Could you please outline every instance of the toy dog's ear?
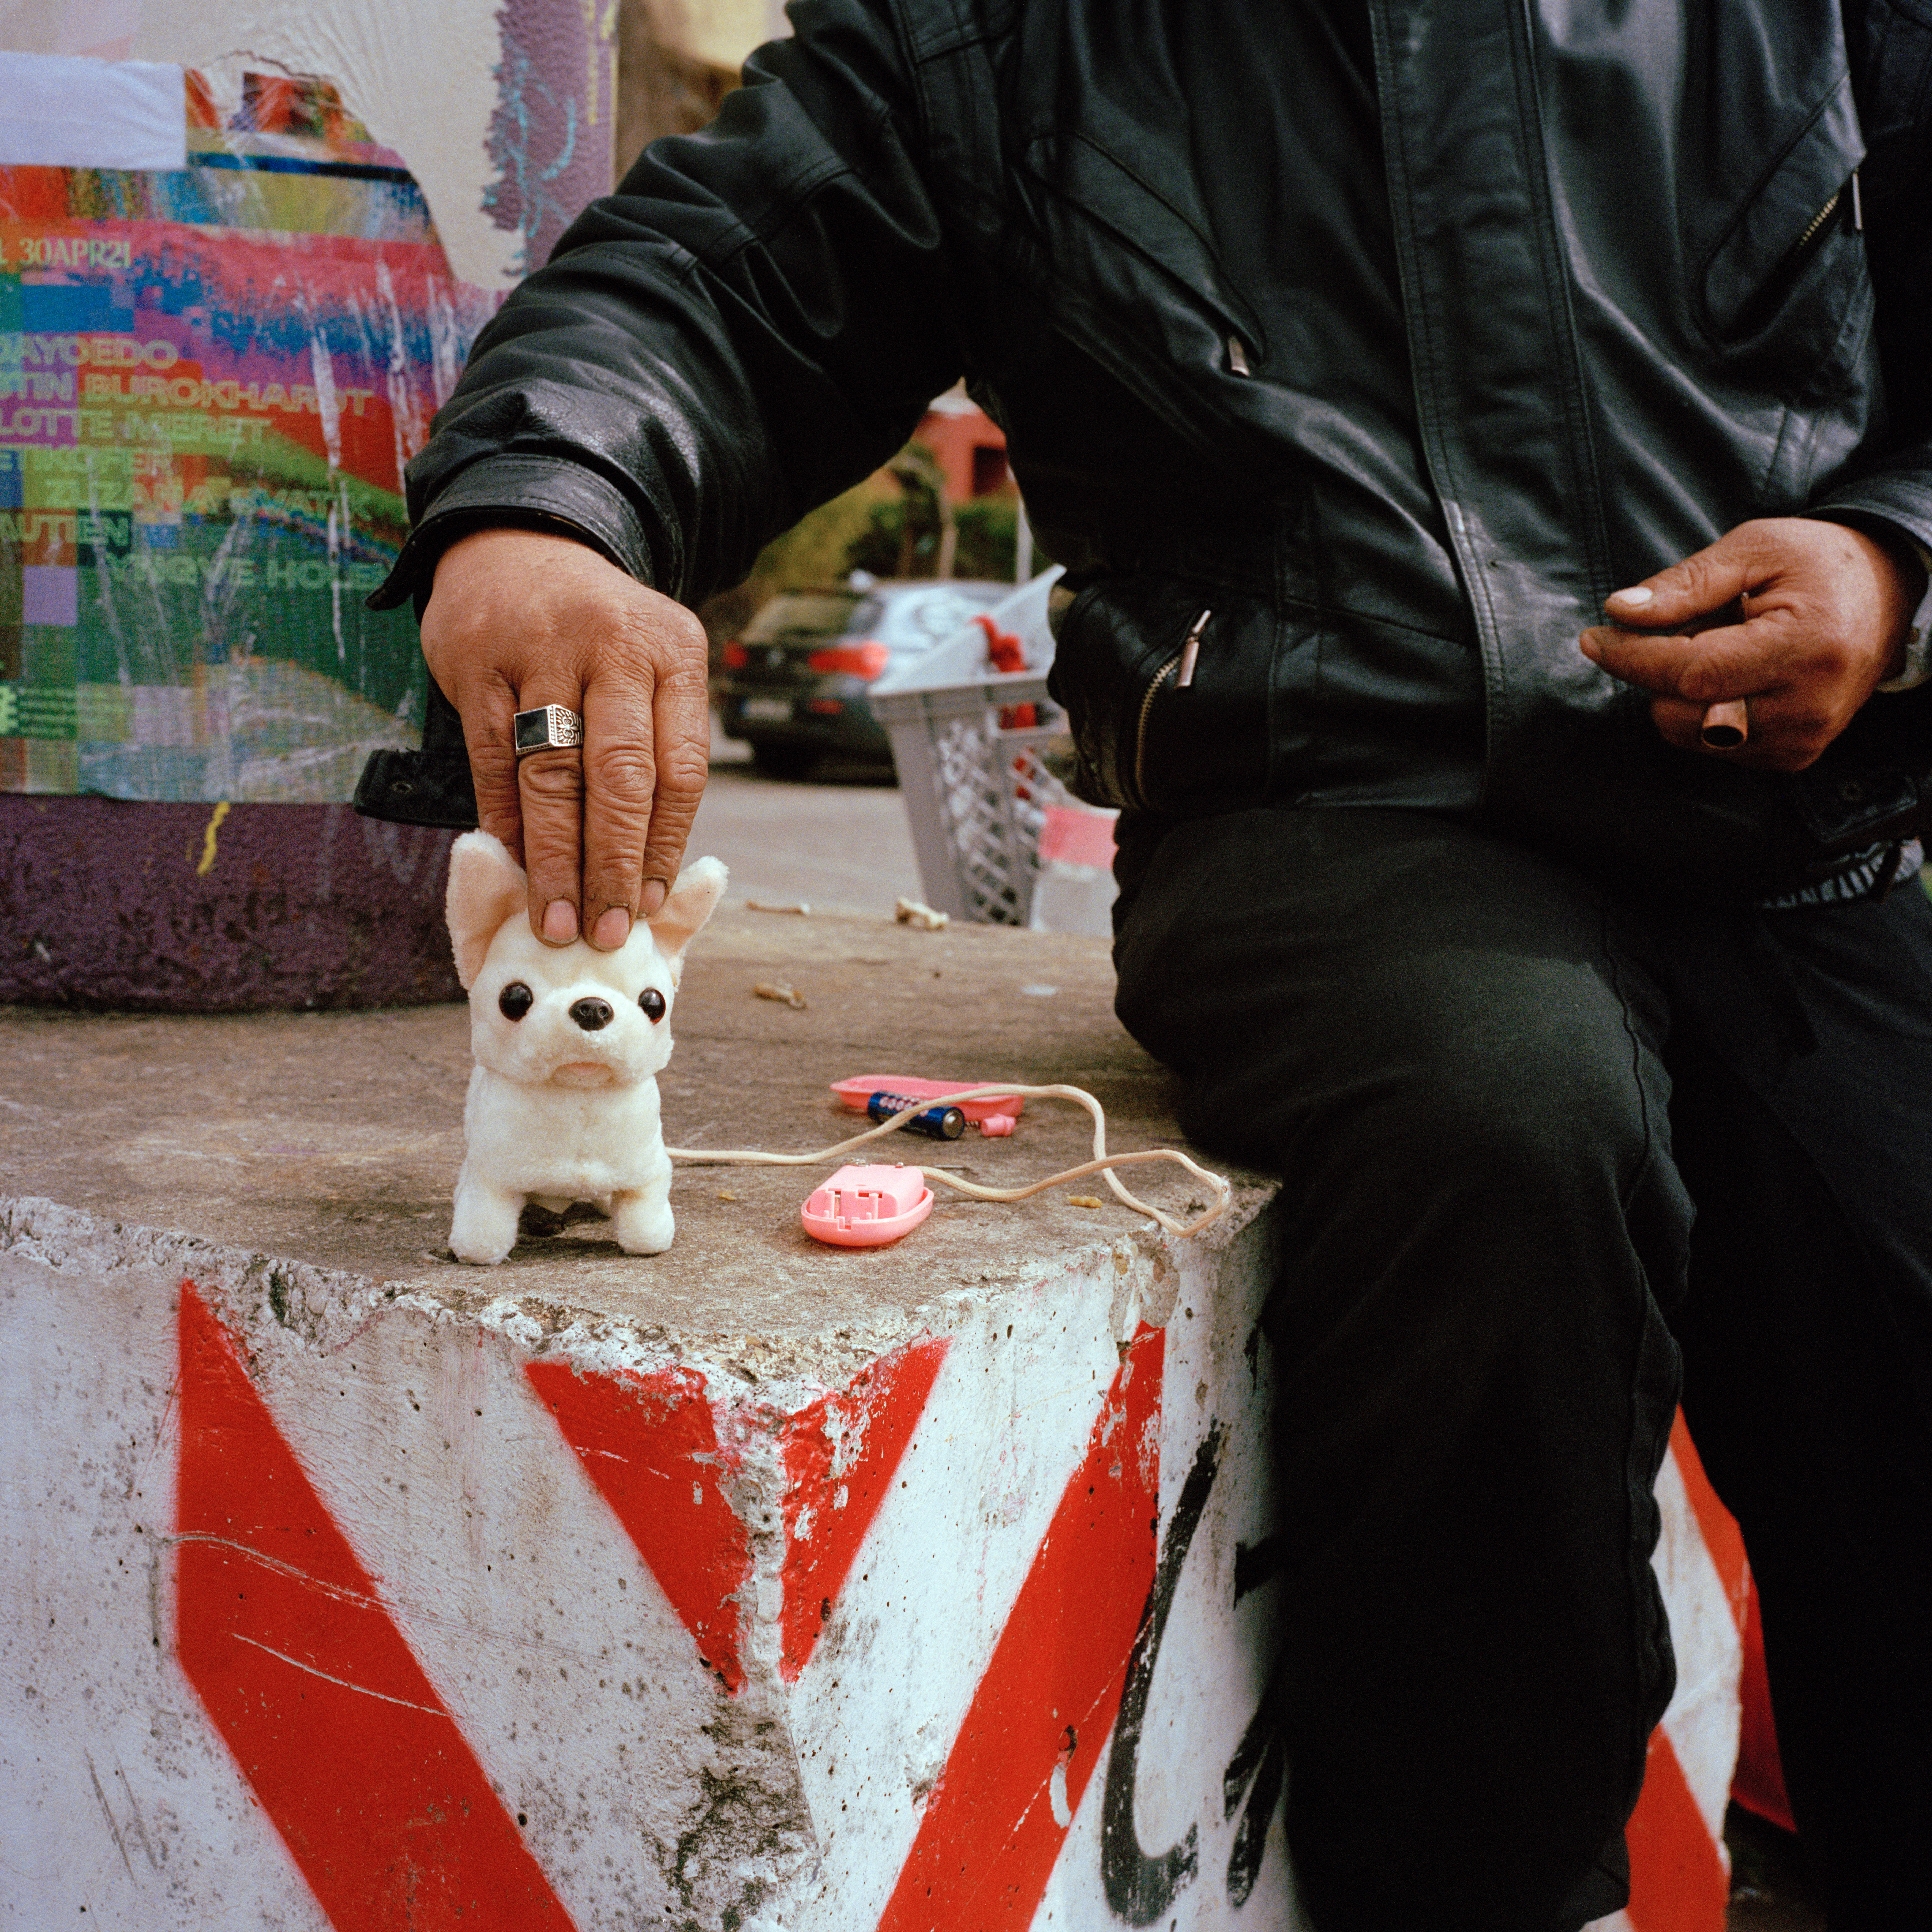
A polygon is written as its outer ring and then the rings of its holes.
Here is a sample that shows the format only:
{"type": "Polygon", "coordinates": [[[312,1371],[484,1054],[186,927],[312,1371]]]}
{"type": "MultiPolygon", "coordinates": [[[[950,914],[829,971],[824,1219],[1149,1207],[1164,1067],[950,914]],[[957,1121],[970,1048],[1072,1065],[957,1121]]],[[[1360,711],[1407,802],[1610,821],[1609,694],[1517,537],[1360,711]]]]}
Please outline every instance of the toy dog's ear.
{"type": "Polygon", "coordinates": [[[716,857],[704,857],[682,871],[658,911],[649,922],[654,941],[670,963],[674,976],[681,972],[682,956],[692,938],[708,921],[724,895],[728,880],[728,868],[716,857]]]}
{"type": "Polygon", "coordinates": [[[446,911],[459,981],[466,992],[481,970],[491,940],[508,919],[524,911],[528,888],[525,872],[495,836],[478,830],[458,837],[452,848],[446,911]]]}

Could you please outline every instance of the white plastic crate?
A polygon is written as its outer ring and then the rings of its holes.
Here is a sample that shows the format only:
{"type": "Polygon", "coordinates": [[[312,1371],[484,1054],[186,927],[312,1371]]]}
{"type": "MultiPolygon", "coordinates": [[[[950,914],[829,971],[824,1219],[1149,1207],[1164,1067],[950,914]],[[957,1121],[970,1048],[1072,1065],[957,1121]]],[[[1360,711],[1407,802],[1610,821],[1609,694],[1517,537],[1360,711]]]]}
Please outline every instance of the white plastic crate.
{"type": "Polygon", "coordinates": [[[1064,715],[1048,698],[1046,680],[1054,649],[1046,616],[1049,589],[1063,573],[1058,567],[1036,578],[986,612],[1001,630],[1020,638],[1029,668],[1006,674],[989,669],[986,633],[977,622],[879,680],[868,693],[873,712],[888,730],[927,902],[968,922],[1027,925],[1032,910],[1041,822],[1048,808],[1079,805],[1041,762],[1046,746],[1065,733],[1064,715]],[[1008,722],[1016,706],[1033,704],[1036,722],[1026,726],[1008,722]]]}

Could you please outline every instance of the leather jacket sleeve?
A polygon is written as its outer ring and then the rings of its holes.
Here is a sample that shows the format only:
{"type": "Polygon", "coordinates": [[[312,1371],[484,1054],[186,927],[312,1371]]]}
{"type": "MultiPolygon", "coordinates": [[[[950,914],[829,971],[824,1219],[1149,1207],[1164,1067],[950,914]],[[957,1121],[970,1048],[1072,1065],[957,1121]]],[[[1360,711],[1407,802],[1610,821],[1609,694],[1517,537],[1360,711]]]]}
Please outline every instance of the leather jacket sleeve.
{"type": "Polygon", "coordinates": [[[922,176],[913,92],[890,0],[799,0],[796,38],[763,47],[711,128],[649,147],[614,194],[592,205],[486,327],[406,480],[412,536],[378,598],[388,605],[425,589],[434,556],[454,533],[494,522],[563,525],[643,580],[688,604],[743,576],[763,543],[888,459],[962,365],[944,234],[922,176]]]}
{"type": "Polygon", "coordinates": [[[1814,508],[1826,514],[1880,518],[1932,548],[1932,8],[1922,0],[1847,0],[1844,9],[1847,48],[1868,155],[1861,176],[1867,251],[1876,298],[1876,328],[1892,430],[1886,456],[1834,487],[1814,508]]]}

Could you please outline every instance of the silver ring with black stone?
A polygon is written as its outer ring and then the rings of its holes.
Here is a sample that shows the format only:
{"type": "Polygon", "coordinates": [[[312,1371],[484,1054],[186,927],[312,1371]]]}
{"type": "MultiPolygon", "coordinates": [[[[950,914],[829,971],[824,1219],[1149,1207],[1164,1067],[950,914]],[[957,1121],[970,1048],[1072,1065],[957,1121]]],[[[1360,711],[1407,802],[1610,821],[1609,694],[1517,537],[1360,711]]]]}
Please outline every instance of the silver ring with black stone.
{"type": "Polygon", "coordinates": [[[513,747],[517,758],[544,749],[580,746],[584,741],[584,722],[580,714],[562,705],[554,704],[515,712],[513,721],[513,747]]]}

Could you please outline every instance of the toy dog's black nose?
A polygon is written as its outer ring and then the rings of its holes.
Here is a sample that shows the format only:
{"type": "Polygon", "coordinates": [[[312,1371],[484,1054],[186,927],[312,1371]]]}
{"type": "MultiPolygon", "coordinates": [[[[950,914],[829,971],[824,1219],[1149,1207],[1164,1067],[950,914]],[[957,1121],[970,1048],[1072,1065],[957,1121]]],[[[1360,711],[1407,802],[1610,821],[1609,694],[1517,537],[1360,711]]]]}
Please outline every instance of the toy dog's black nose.
{"type": "Polygon", "coordinates": [[[603,999],[586,997],[574,1003],[568,1009],[570,1017],[582,1030],[595,1032],[608,1026],[614,1016],[612,1006],[603,999]]]}

